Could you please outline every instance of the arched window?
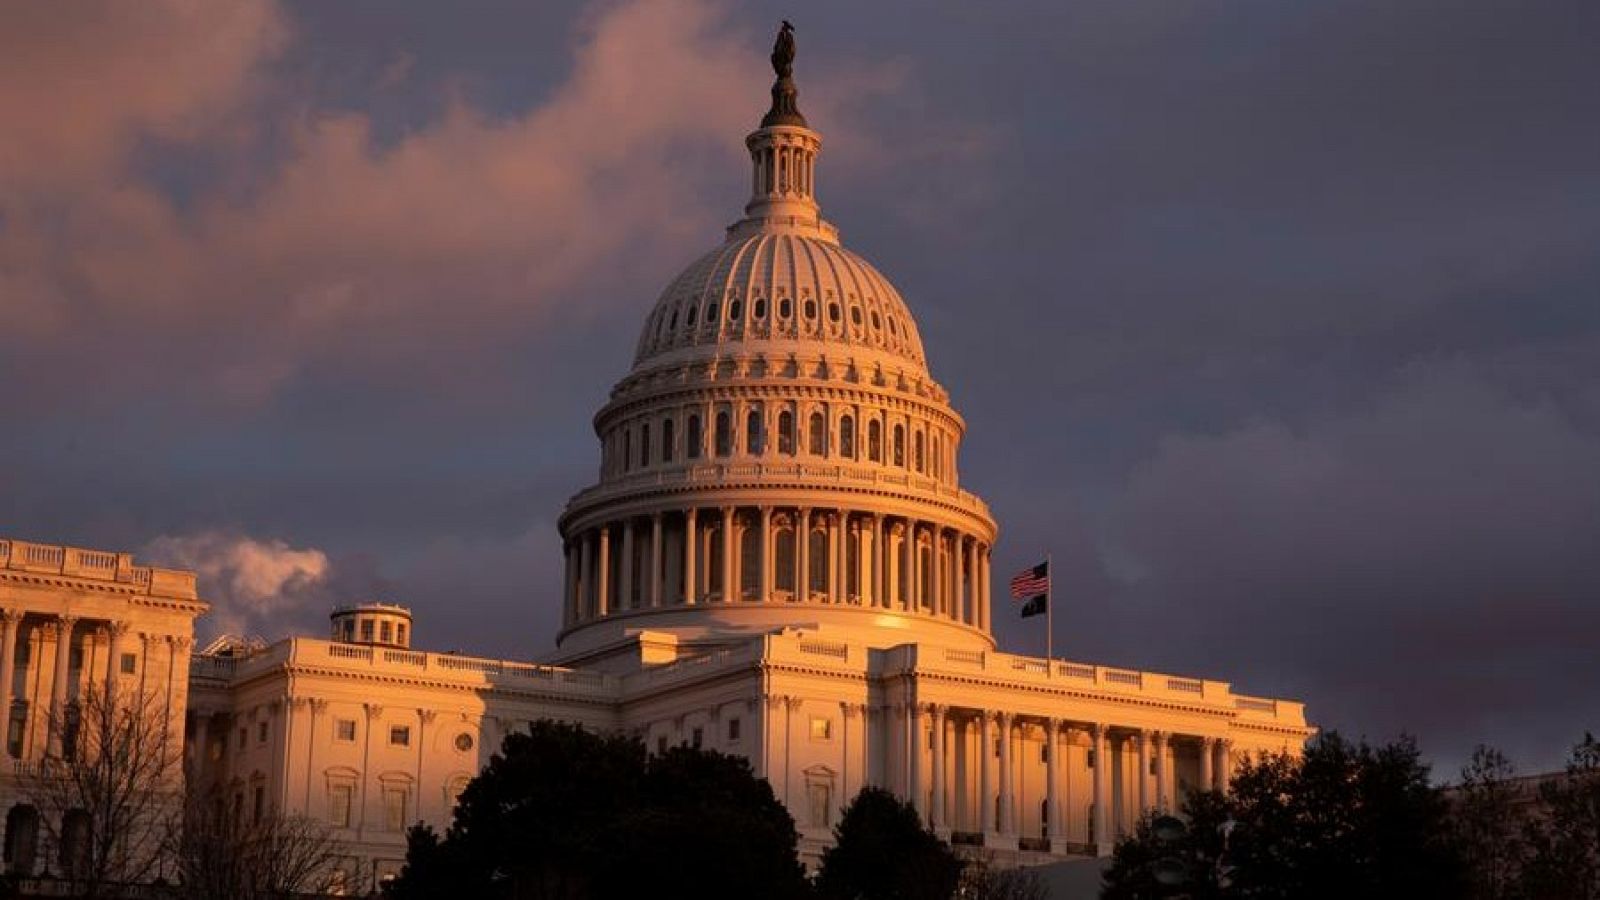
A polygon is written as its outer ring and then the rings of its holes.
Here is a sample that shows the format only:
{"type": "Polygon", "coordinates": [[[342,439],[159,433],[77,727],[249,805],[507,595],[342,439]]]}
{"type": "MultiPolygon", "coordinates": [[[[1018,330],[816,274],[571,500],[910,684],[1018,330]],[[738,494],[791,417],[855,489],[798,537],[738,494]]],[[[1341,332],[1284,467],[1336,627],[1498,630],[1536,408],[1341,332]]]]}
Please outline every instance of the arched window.
{"type": "Polygon", "coordinates": [[[628,471],[632,463],[632,435],[630,429],[624,429],[623,434],[623,447],[621,455],[622,463],[622,469],[624,472],[628,471]]]}
{"type": "Polygon", "coordinates": [[[794,417],[792,412],[785,410],[779,414],[778,424],[779,454],[792,455],[796,452],[794,417]]]}
{"type": "Polygon", "coordinates": [[[715,452],[718,457],[726,457],[732,454],[732,441],[730,415],[725,409],[716,414],[714,439],[715,445],[715,452]]]}
{"type": "Polygon", "coordinates": [[[686,458],[693,459],[699,458],[702,453],[702,424],[698,414],[689,414],[686,438],[686,458]]]}
{"type": "Polygon", "coordinates": [[[827,452],[827,441],[826,420],[824,415],[820,411],[811,413],[809,427],[809,442],[808,452],[814,456],[825,456],[827,452]]]}
{"type": "Polygon", "coordinates": [[[876,463],[882,463],[882,425],[877,419],[871,419],[868,424],[868,452],[869,460],[876,463]]]}
{"type": "MultiPolygon", "coordinates": [[[[811,592],[827,593],[828,587],[828,551],[827,531],[814,529],[808,535],[809,546],[808,553],[809,572],[807,574],[808,587],[811,592]]],[[[809,595],[801,599],[809,599],[809,595]]]]}
{"type": "Polygon", "coordinates": [[[4,858],[7,871],[24,875],[32,875],[36,866],[39,832],[39,813],[32,805],[20,804],[12,807],[6,817],[4,840],[4,858]]]}
{"type": "Polygon", "coordinates": [[[854,443],[855,435],[854,420],[852,416],[844,415],[840,423],[840,455],[847,459],[854,459],[856,455],[854,443]]]}
{"type": "Polygon", "coordinates": [[[943,449],[944,441],[942,435],[936,435],[933,444],[933,468],[935,477],[941,478],[944,476],[943,467],[943,449]]]}
{"type": "Polygon", "coordinates": [[[795,555],[796,551],[795,534],[793,528],[778,529],[774,538],[775,543],[774,564],[774,585],[776,590],[790,592],[795,590],[795,555]]]}
{"type": "Polygon", "coordinates": [[[662,445],[661,462],[666,463],[673,462],[675,431],[675,421],[669,417],[662,422],[662,445]]]}
{"type": "Polygon", "coordinates": [[[765,437],[763,431],[763,424],[762,413],[760,409],[751,409],[747,415],[746,436],[746,444],[747,452],[751,455],[759,455],[765,452],[765,437]]]}
{"type": "Polygon", "coordinates": [[[651,447],[651,433],[649,423],[644,423],[641,427],[641,436],[640,445],[639,464],[641,468],[648,467],[650,463],[651,447]]]}
{"type": "Polygon", "coordinates": [[[903,467],[905,463],[904,428],[902,424],[896,424],[893,431],[892,454],[892,463],[896,466],[903,467]]]}
{"type": "Polygon", "coordinates": [[[792,313],[792,307],[791,300],[786,297],[779,300],[779,318],[786,320],[790,318],[792,313]]]}
{"type": "Polygon", "coordinates": [[[739,536],[740,555],[739,559],[740,585],[740,599],[753,600],[762,600],[760,593],[761,584],[760,533],[759,527],[743,527],[739,536]]]}
{"type": "Polygon", "coordinates": [[[712,301],[707,307],[705,317],[705,324],[708,326],[713,326],[717,324],[719,307],[717,301],[712,301]]]}
{"type": "Polygon", "coordinates": [[[757,298],[753,304],[753,314],[755,319],[760,320],[765,319],[767,307],[765,298],[757,298]]]}
{"type": "Polygon", "coordinates": [[[914,465],[917,472],[921,473],[925,471],[925,437],[923,431],[919,430],[914,435],[914,465]]]}
{"type": "Polygon", "coordinates": [[[740,319],[742,311],[742,302],[736,299],[729,302],[729,319],[736,320],[740,319]]]}
{"type": "Polygon", "coordinates": [[[697,309],[694,305],[690,305],[687,310],[685,321],[687,327],[693,327],[696,323],[697,309]]]}

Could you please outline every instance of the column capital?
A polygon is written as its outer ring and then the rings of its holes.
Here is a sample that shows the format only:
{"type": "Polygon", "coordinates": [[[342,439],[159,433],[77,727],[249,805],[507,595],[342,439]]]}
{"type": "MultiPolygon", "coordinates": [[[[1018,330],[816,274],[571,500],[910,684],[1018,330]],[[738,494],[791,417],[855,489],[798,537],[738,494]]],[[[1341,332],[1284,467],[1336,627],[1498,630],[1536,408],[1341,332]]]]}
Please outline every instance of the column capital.
{"type": "Polygon", "coordinates": [[[1167,745],[1169,734],[1161,731],[1153,731],[1149,733],[1154,745],[1158,750],[1167,745]]]}
{"type": "Polygon", "coordinates": [[[311,704],[308,698],[291,696],[284,698],[292,712],[296,712],[306,708],[311,704]]]}
{"type": "Polygon", "coordinates": [[[47,640],[57,640],[61,632],[61,626],[59,622],[55,620],[47,620],[39,625],[37,629],[43,638],[47,640]]]}
{"type": "Polygon", "coordinates": [[[13,608],[0,608],[0,627],[9,627],[20,621],[24,615],[23,611],[13,608]]]}
{"type": "Polygon", "coordinates": [[[181,651],[189,649],[192,645],[193,641],[191,637],[182,635],[168,635],[166,639],[169,645],[181,651]]]}
{"type": "Polygon", "coordinates": [[[117,619],[108,621],[105,626],[107,630],[113,638],[123,638],[131,629],[131,624],[128,620],[117,619]]]}
{"type": "Polygon", "coordinates": [[[79,621],[81,617],[73,613],[62,613],[55,616],[55,621],[69,628],[79,621]]]}
{"type": "Polygon", "coordinates": [[[312,713],[315,715],[325,712],[329,704],[329,700],[317,698],[310,698],[309,702],[312,713]]]}
{"type": "Polygon", "coordinates": [[[845,718],[853,718],[859,713],[865,713],[865,704],[852,701],[840,701],[841,711],[845,718]]]}
{"type": "Polygon", "coordinates": [[[381,716],[383,712],[383,705],[371,702],[362,704],[368,720],[372,720],[381,716]]]}
{"type": "Polygon", "coordinates": [[[430,709],[420,708],[416,710],[422,724],[427,725],[432,724],[435,720],[437,715],[437,711],[430,709]]]}

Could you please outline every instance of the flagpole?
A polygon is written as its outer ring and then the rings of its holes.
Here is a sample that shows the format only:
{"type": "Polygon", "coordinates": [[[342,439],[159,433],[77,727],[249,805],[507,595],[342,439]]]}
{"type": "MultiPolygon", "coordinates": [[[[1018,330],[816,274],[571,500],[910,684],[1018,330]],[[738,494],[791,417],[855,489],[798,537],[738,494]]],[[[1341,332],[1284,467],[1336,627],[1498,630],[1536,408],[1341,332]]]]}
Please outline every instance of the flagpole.
{"type": "Polygon", "coordinates": [[[1053,585],[1054,573],[1050,555],[1047,551],[1046,556],[1047,591],[1046,603],[1047,607],[1047,673],[1049,670],[1049,662],[1053,657],[1053,585]]]}

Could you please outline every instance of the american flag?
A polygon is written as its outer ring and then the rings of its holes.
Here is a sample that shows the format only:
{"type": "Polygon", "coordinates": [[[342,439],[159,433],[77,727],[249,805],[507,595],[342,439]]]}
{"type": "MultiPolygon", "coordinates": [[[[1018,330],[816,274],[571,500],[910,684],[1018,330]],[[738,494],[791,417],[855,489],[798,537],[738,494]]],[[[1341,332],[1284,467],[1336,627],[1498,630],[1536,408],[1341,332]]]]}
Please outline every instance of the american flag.
{"type": "Polygon", "coordinates": [[[1024,601],[1049,592],[1050,588],[1049,562],[1046,561],[1020,572],[1010,580],[1010,592],[1013,600],[1024,601]]]}

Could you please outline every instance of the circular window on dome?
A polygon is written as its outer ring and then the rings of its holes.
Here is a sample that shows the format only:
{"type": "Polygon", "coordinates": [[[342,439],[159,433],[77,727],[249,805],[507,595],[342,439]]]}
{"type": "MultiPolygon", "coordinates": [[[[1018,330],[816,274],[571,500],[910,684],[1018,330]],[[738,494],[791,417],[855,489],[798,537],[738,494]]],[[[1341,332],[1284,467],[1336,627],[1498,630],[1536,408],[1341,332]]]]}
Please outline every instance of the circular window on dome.
{"type": "Polygon", "coordinates": [[[678,313],[675,309],[670,316],[668,329],[669,331],[677,329],[678,319],[678,313]]]}
{"type": "Polygon", "coordinates": [[[863,319],[860,308],[858,307],[851,307],[851,318],[853,325],[859,327],[862,325],[863,319]]]}
{"type": "Polygon", "coordinates": [[[888,319],[889,332],[893,335],[899,336],[898,335],[897,323],[895,317],[891,315],[888,319]]]}
{"type": "Polygon", "coordinates": [[[766,318],[766,300],[758,298],[753,304],[752,310],[754,318],[760,320],[766,318]]]}
{"type": "Polygon", "coordinates": [[[729,313],[729,318],[733,320],[737,320],[741,317],[742,309],[742,303],[738,300],[730,301],[728,309],[729,313]]]}
{"type": "Polygon", "coordinates": [[[686,320],[686,325],[692,327],[695,325],[697,312],[695,306],[690,306],[687,311],[686,320]]]}
{"type": "Polygon", "coordinates": [[[783,319],[789,319],[792,313],[792,306],[791,302],[788,298],[784,298],[779,301],[778,309],[779,317],[783,319]]]}
{"type": "Polygon", "coordinates": [[[870,317],[873,330],[876,331],[881,330],[881,320],[878,312],[873,311],[870,317]]]}
{"type": "Polygon", "coordinates": [[[465,752],[471,751],[474,746],[474,737],[469,733],[463,732],[456,736],[454,743],[455,747],[458,751],[465,752]]]}
{"type": "Polygon", "coordinates": [[[841,312],[839,304],[835,302],[829,304],[828,311],[830,321],[837,323],[840,321],[841,316],[841,312]]]}
{"type": "Polygon", "coordinates": [[[705,320],[708,325],[714,322],[718,319],[718,302],[711,302],[708,306],[706,311],[705,320]]]}
{"type": "Polygon", "coordinates": [[[815,319],[817,315],[817,308],[815,300],[807,299],[804,305],[804,314],[807,319],[815,319]]]}

